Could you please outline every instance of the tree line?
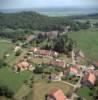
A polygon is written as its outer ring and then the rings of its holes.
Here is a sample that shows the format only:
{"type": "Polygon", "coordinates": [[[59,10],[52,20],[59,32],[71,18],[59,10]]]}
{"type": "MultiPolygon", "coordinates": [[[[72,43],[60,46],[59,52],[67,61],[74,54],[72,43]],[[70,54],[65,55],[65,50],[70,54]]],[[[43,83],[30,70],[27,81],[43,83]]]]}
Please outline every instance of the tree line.
{"type": "Polygon", "coordinates": [[[68,25],[71,26],[71,30],[79,30],[79,26],[80,28],[79,24],[70,18],[64,17],[50,17],[38,14],[39,13],[31,12],[22,12],[18,13],[0,13],[0,29],[3,29],[8,28],[16,30],[17,29],[21,29],[34,30],[49,31],[53,30],[57,30],[61,31],[65,28],[64,27],[68,25]]]}

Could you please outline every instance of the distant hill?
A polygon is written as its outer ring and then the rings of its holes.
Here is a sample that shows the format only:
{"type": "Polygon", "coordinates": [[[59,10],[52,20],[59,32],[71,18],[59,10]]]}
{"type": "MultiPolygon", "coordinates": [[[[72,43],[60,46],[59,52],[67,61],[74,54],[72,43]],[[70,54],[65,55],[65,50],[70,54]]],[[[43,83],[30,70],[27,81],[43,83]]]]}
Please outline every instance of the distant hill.
{"type": "Polygon", "coordinates": [[[58,30],[62,30],[64,26],[69,25],[71,26],[74,31],[75,26],[76,27],[77,27],[75,22],[65,17],[50,17],[43,15],[37,14],[39,13],[31,12],[18,12],[16,13],[0,13],[0,28],[7,28],[16,29],[20,28],[25,29],[40,30],[45,31],[58,30]]]}
{"type": "Polygon", "coordinates": [[[75,19],[98,19],[98,13],[96,13],[94,14],[82,15],[71,16],[68,18],[75,19]]]}

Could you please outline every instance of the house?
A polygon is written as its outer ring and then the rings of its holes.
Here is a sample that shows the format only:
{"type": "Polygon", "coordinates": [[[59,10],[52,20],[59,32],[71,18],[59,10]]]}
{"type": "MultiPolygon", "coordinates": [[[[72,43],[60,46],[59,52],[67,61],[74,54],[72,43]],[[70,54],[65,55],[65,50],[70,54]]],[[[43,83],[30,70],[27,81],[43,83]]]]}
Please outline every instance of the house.
{"type": "Polygon", "coordinates": [[[46,100],[67,100],[67,97],[66,97],[61,89],[53,89],[51,92],[46,95],[46,100]]]}
{"type": "Polygon", "coordinates": [[[96,81],[96,77],[94,73],[90,71],[91,72],[85,73],[84,77],[82,81],[82,83],[84,86],[93,87],[94,86],[96,81]]]}
{"type": "Polygon", "coordinates": [[[33,41],[31,40],[38,38],[34,35],[28,35],[26,38],[26,39],[28,42],[33,41]]]}
{"type": "Polygon", "coordinates": [[[20,46],[16,46],[14,49],[14,52],[18,52],[16,51],[21,50],[21,47],[20,46]]]}
{"type": "Polygon", "coordinates": [[[49,76],[50,80],[55,81],[60,81],[62,76],[63,76],[63,72],[61,72],[57,74],[52,74],[49,76]]]}
{"type": "Polygon", "coordinates": [[[57,38],[58,34],[59,36],[59,31],[50,31],[48,32],[40,32],[37,37],[46,38],[53,39],[57,38]]]}
{"type": "Polygon", "coordinates": [[[38,48],[33,48],[29,51],[31,51],[36,54],[40,56],[41,56],[50,57],[48,56],[53,57],[57,57],[58,56],[58,52],[49,50],[46,50],[38,48]]]}
{"type": "Polygon", "coordinates": [[[59,75],[55,74],[51,74],[51,76],[49,77],[51,81],[57,81],[61,80],[61,77],[59,75]]]}
{"type": "Polygon", "coordinates": [[[73,75],[78,76],[79,75],[79,71],[77,67],[73,66],[74,67],[70,67],[69,70],[69,75],[73,75]]]}
{"type": "Polygon", "coordinates": [[[70,32],[68,31],[72,28],[70,26],[66,26],[65,28],[64,26],[64,33],[70,32]]]}
{"type": "Polygon", "coordinates": [[[90,70],[95,70],[95,69],[94,65],[89,65],[87,69],[90,70]]]}
{"type": "Polygon", "coordinates": [[[55,66],[57,66],[61,68],[65,68],[66,66],[65,62],[62,60],[57,60],[59,59],[52,61],[51,60],[49,64],[55,66]]]}
{"type": "Polygon", "coordinates": [[[27,70],[31,70],[32,69],[32,65],[27,61],[25,60],[21,60],[23,61],[20,61],[15,65],[13,69],[14,69],[15,73],[16,72],[27,70]]]}
{"type": "Polygon", "coordinates": [[[53,39],[57,38],[57,37],[59,33],[58,31],[49,31],[51,32],[47,32],[45,33],[48,38],[53,39]]]}

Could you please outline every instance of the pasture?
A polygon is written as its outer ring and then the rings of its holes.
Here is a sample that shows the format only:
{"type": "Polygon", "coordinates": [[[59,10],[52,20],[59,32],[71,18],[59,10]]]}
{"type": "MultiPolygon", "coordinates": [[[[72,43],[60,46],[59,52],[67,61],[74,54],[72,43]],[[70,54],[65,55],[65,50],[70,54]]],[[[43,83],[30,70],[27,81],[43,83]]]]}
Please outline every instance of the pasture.
{"type": "Polygon", "coordinates": [[[76,40],[77,47],[75,47],[81,49],[88,58],[97,60],[98,58],[98,29],[89,29],[87,30],[83,30],[75,32],[70,32],[69,35],[75,42],[76,40]]]}
{"type": "Polygon", "coordinates": [[[0,58],[2,58],[5,54],[9,54],[13,49],[14,45],[8,40],[6,40],[0,39],[0,58]]]}
{"type": "Polygon", "coordinates": [[[15,92],[22,86],[25,80],[28,80],[31,74],[31,72],[27,71],[17,74],[12,72],[12,69],[11,69],[7,67],[3,67],[5,68],[1,68],[0,71],[0,85],[4,85],[7,86],[15,92]]]}
{"type": "Polygon", "coordinates": [[[52,90],[58,88],[62,89],[65,94],[69,93],[69,91],[73,88],[71,87],[70,86],[65,84],[66,83],[58,82],[53,82],[49,83],[45,81],[40,81],[36,83],[34,83],[33,88],[33,100],[45,100],[45,95],[51,91],[52,90]],[[41,95],[38,95],[39,94],[41,95]]]}

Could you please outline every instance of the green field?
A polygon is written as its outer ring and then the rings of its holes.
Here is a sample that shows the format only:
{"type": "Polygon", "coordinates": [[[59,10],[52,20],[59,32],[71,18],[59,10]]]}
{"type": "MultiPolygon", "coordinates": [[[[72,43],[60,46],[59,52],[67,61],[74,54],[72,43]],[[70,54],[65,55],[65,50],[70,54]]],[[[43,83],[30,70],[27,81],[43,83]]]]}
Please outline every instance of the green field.
{"type": "Polygon", "coordinates": [[[7,67],[3,67],[5,68],[1,68],[0,71],[0,85],[6,85],[7,86],[14,91],[16,91],[21,87],[25,80],[28,80],[31,74],[31,72],[27,71],[20,73],[19,74],[13,73],[11,69],[7,67]]]}
{"type": "Polygon", "coordinates": [[[12,50],[14,46],[12,43],[9,42],[11,41],[0,39],[0,57],[1,59],[4,55],[5,54],[9,54],[12,50]]]}
{"type": "Polygon", "coordinates": [[[66,94],[73,88],[71,87],[70,86],[65,84],[66,83],[58,82],[54,82],[48,83],[45,81],[40,81],[36,83],[34,83],[33,92],[33,100],[45,100],[45,95],[51,91],[52,90],[57,88],[62,89],[65,94],[66,94]]]}
{"type": "Polygon", "coordinates": [[[85,55],[91,59],[96,59],[94,60],[98,59],[98,29],[91,29],[87,30],[83,30],[75,32],[73,32],[69,33],[69,35],[75,42],[76,40],[77,46],[77,48],[81,49],[84,53],[85,55]]]}
{"type": "Polygon", "coordinates": [[[77,94],[81,97],[83,97],[87,100],[94,100],[93,96],[90,95],[94,92],[92,91],[87,87],[82,87],[84,88],[80,88],[77,94]]]}

